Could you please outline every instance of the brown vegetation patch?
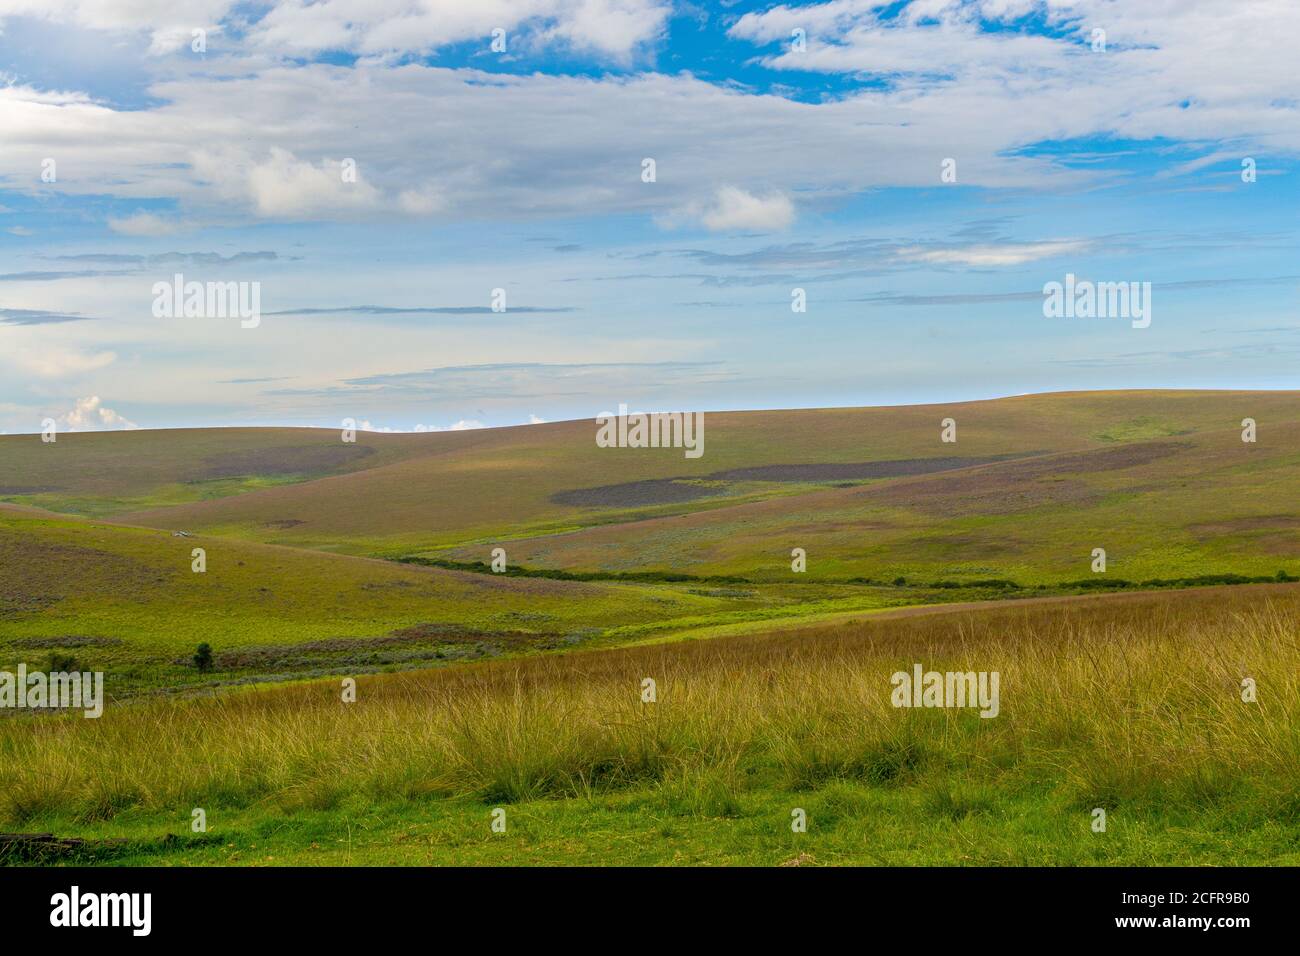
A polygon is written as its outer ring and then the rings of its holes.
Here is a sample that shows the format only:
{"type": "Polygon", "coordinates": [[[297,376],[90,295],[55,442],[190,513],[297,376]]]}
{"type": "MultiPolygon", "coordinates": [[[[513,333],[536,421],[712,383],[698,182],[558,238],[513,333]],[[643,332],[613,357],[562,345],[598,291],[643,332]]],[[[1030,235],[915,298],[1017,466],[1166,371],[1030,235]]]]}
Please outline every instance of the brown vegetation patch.
{"type": "Polygon", "coordinates": [[[25,649],[56,649],[90,647],[111,647],[123,645],[127,642],[119,638],[90,636],[67,635],[63,636],[44,638],[29,638],[17,639],[9,642],[8,646],[12,648],[25,649]]]}
{"type": "Polygon", "coordinates": [[[770,465],[738,468],[714,473],[709,478],[723,480],[746,480],[788,482],[814,482],[901,477],[927,474],[998,462],[1023,457],[1021,454],[985,457],[951,457],[920,458],[851,463],[825,463],[770,465]]]}
{"type": "MultiPolygon", "coordinates": [[[[492,655],[506,651],[555,648],[567,642],[562,634],[477,629],[455,624],[431,622],[395,630],[390,635],[375,637],[338,637],[288,644],[251,646],[216,652],[212,661],[217,671],[250,670],[263,672],[337,664],[388,664],[462,657],[457,653],[445,653],[448,648],[470,648],[473,653],[492,655]]],[[[172,662],[182,666],[190,663],[189,658],[179,658],[172,662]]]]}
{"type": "Polygon", "coordinates": [[[0,615],[25,614],[25,609],[40,610],[55,603],[71,593],[85,593],[106,584],[115,590],[123,588],[142,588],[159,581],[158,572],[143,563],[121,555],[84,546],[52,542],[33,535],[0,531],[0,615]]]}
{"type": "Polygon", "coordinates": [[[200,481],[251,475],[268,475],[277,476],[318,474],[334,471],[374,454],[375,449],[364,445],[336,442],[331,444],[282,446],[234,451],[209,457],[183,479],[189,481],[200,481]]]}
{"type": "Polygon", "coordinates": [[[1107,492],[1072,476],[1120,470],[1142,466],[1175,455],[1192,446],[1175,442],[1153,442],[1084,452],[1056,455],[1000,463],[961,474],[948,474],[867,490],[886,502],[941,516],[1010,514],[1050,505],[1075,505],[1104,498],[1107,492]]]}
{"type": "Polygon", "coordinates": [[[1291,514],[1246,516],[1188,525],[1188,530],[1199,537],[1210,538],[1225,535],[1253,532],[1280,532],[1300,530],[1300,516],[1291,514]]]}
{"type": "MultiPolygon", "coordinates": [[[[850,463],[776,464],[729,469],[706,475],[702,482],[758,481],[788,483],[855,481],[925,475],[1024,458],[1023,454],[980,457],[964,457],[956,456],[903,459],[850,463]]],[[[690,502],[702,498],[727,494],[731,490],[722,484],[708,484],[685,478],[650,479],[589,488],[562,491],[551,496],[552,503],[582,507],[632,507],[690,502]]],[[[1039,452],[1024,453],[1033,456],[1039,452]]]]}
{"type": "Polygon", "coordinates": [[[648,479],[634,482],[563,491],[552,495],[550,500],[556,504],[580,507],[629,507],[690,502],[702,498],[724,494],[729,490],[723,486],[698,484],[687,480],[671,479],[648,479]]]}

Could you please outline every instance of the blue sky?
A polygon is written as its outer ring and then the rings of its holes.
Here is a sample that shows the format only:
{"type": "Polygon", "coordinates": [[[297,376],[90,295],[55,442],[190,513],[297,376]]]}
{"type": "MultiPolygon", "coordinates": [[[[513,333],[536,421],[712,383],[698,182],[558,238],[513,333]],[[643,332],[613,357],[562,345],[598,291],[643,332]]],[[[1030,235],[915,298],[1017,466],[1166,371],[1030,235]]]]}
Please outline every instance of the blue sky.
{"type": "Polygon", "coordinates": [[[145,0],[132,5],[0,0],[0,431],[35,432],[47,416],[72,429],[250,424],[334,425],[349,417],[381,429],[450,428],[587,417],[617,406],[695,410],[947,401],[1060,389],[1149,387],[1294,388],[1300,347],[1296,164],[1300,149],[1300,84],[1294,69],[1300,10],[1290,2],[953,0],[792,4],[598,0],[328,0],[324,3],[145,0]],[[1152,321],[1044,318],[1042,288],[1070,273],[1096,281],[1151,282],[1152,321]],[[187,281],[259,283],[262,317],[255,329],[223,317],[155,317],[152,287],[180,272],[187,281]],[[791,312],[793,289],[805,290],[807,312],[791,312]],[[493,289],[506,290],[506,312],[491,311],[493,289]],[[655,160],[655,181],[642,181],[643,159],[655,160]]]}

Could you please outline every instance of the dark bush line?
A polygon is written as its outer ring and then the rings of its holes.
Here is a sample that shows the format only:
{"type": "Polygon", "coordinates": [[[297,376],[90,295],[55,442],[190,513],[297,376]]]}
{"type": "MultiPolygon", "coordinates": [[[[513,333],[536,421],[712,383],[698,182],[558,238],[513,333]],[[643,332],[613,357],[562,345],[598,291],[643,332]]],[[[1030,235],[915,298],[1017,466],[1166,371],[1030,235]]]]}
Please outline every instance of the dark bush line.
{"type": "Polygon", "coordinates": [[[638,572],[574,572],[555,569],[534,569],[512,566],[501,572],[493,572],[488,564],[481,562],[460,562],[444,559],[406,556],[392,559],[400,563],[415,564],[476,573],[489,573],[507,577],[528,577],[580,581],[637,581],[646,582],[751,584],[758,583],[744,577],[724,575],[710,575],[704,576],[673,572],[644,571],[638,572]]]}
{"type": "MultiPolygon", "coordinates": [[[[1160,578],[1135,581],[1103,575],[1055,584],[1022,585],[1012,580],[995,578],[964,581],[942,580],[928,583],[910,582],[902,576],[887,581],[864,577],[849,578],[844,583],[872,586],[936,590],[976,589],[1010,591],[1043,590],[1118,590],[1134,588],[1149,589],[1288,582],[1300,581],[1283,569],[1272,575],[1250,576],[1228,573],[1164,579],[1160,578]]],[[[396,562],[478,573],[497,574],[508,577],[527,577],[579,581],[622,581],[664,583],[718,583],[759,585],[771,583],[733,575],[695,575],[678,572],[643,571],[597,572],[576,572],[557,569],[536,569],[514,566],[502,572],[493,572],[489,564],[482,562],[461,562],[445,559],[414,556],[393,558],[396,562]]],[[[832,584],[837,582],[820,580],[816,583],[832,584]]]]}
{"type": "Polygon", "coordinates": [[[1117,589],[1134,588],[1149,589],[1269,583],[1292,583],[1300,580],[1281,569],[1274,575],[1248,576],[1230,573],[1166,579],[1158,578],[1134,582],[1123,579],[1102,577],[1060,583],[1057,587],[1087,589],[1117,589]]]}

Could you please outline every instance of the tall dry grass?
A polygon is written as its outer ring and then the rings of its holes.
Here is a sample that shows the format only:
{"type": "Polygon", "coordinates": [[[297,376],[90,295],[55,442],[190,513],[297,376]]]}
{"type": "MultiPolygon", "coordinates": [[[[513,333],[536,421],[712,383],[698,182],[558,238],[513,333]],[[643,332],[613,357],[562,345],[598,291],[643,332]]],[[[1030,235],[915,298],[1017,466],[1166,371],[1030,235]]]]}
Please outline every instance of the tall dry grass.
{"type": "Polygon", "coordinates": [[[1101,597],[825,626],[794,632],[536,658],[361,679],[356,704],[342,703],[337,682],[115,706],[101,718],[0,719],[0,819],[13,824],[48,815],[102,820],[129,808],[187,811],[194,806],[330,807],[351,794],[383,799],[472,794],[494,802],[583,795],[611,788],[659,787],[686,799],[726,797],[752,787],[809,788],[842,777],[890,787],[920,781],[974,781],[1010,791],[1052,791],[1086,808],[1133,801],[1196,806],[1243,797],[1269,815],[1300,817],[1300,589],[1276,586],[1101,597]],[[984,720],[973,710],[907,710],[890,706],[890,675],[917,662],[930,669],[1001,673],[1001,714],[984,720]],[[657,681],[657,703],[641,703],[642,678],[657,681]],[[1244,677],[1257,681],[1258,702],[1241,701],[1244,677]]]}

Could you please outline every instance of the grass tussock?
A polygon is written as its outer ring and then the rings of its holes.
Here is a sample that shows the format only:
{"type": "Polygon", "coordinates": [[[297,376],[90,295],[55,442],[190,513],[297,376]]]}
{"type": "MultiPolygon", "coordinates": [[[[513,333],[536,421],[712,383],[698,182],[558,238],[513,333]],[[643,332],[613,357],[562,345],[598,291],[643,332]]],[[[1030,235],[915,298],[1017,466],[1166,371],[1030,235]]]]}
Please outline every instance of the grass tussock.
{"type": "Polygon", "coordinates": [[[343,703],[336,681],[112,707],[100,718],[0,719],[0,823],[15,826],[50,815],[102,821],[131,810],[188,812],[192,806],[324,810],[357,798],[413,800],[472,796],[492,805],[636,790],[672,817],[731,817],[742,813],[745,794],[767,787],[835,793],[846,782],[877,788],[915,787],[929,813],[954,820],[997,816],[1002,795],[1045,791],[1078,808],[1231,806],[1238,816],[1296,821],[1300,756],[1300,593],[1284,585],[1246,591],[1114,596],[1081,601],[831,625],[800,631],[487,663],[361,679],[356,704],[343,703]],[[1001,713],[983,720],[974,709],[899,709],[890,704],[890,675],[920,662],[927,670],[996,671],[1001,675],[1001,713]],[[1242,702],[1242,680],[1256,681],[1258,701],[1242,702]],[[642,702],[642,680],[654,679],[657,701],[642,702]]]}

